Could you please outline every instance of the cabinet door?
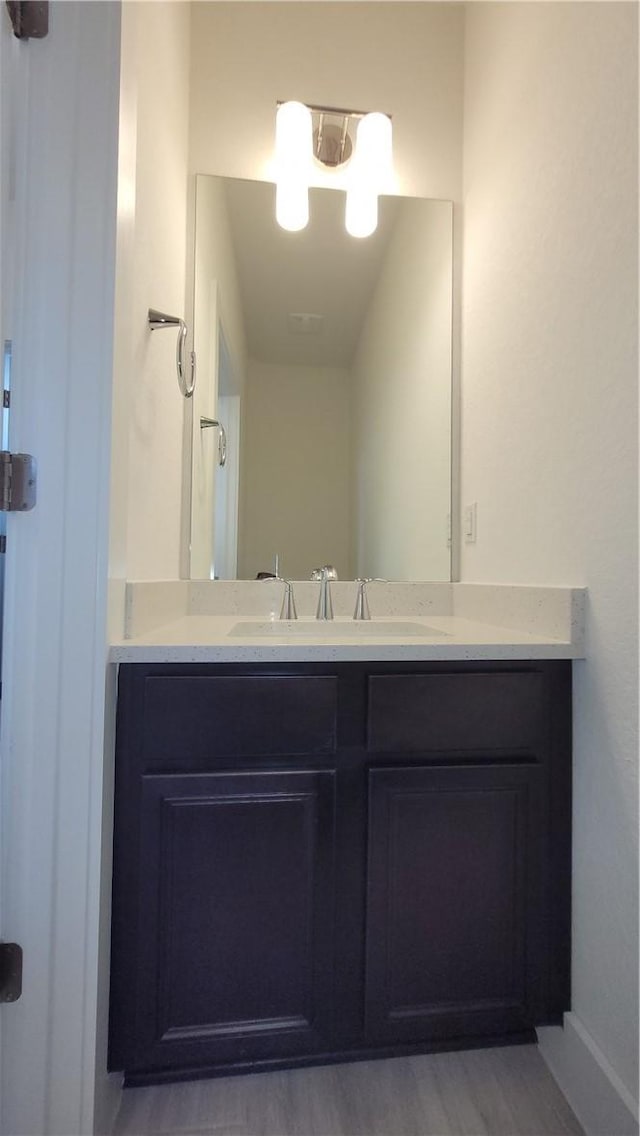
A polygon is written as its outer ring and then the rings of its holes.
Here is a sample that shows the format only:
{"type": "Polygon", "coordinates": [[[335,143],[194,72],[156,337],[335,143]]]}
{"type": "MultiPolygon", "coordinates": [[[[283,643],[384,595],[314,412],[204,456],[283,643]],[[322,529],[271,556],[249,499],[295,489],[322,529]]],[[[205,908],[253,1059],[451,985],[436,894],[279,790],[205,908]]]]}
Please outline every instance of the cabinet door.
{"type": "Polygon", "coordinates": [[[132,996],[136,1012],[130,1019],[132,1045],[124,1044],[123,1063],[127,1069],[199,1066],[221,1061],[242,1062],[317,1049],[329,1033],[332,1009],[334,829],[334,775],[333,771],[253,772],[143,776],[139,842],[140,884],[132,996]]]}
{"type": "Polygon", "coordinates": [[[543,817],[541,770],[533,765],[503,766],[378,768],[369,771],[369,828],[365,1014],[367,1035],[371,1041],[403,1042],[506,1034],[530,1029],[538,980],[542,833],[543,817]]]}

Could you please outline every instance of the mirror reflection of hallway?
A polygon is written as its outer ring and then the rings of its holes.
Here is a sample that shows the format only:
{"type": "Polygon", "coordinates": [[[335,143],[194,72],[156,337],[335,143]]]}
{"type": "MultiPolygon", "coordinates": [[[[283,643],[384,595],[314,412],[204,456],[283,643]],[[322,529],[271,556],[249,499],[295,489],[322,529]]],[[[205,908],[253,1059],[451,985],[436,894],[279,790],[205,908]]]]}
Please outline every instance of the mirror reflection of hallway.
{"type": "Polygon", "coordinates": [[[344,225],[344,194],[330,189],[310,189],[310,225],[301,233],[287,233],[275,223],[274,184],[198,175],[196,198],[195,279],[195,334],[201,398],[207,400],[205,414],[224,420],[236,473],[213,466],[195,427],[193,436],[191,578],[252,579],[271,568],[278,552],[285,575],[306,580],[318,564],[333,563],[341,580],[363,575],[397,579],[450,580],[449,520],[451,488],[452,203],[395,197],[381,197],[379,230],[364,241],[347,236],[344,225]]]}

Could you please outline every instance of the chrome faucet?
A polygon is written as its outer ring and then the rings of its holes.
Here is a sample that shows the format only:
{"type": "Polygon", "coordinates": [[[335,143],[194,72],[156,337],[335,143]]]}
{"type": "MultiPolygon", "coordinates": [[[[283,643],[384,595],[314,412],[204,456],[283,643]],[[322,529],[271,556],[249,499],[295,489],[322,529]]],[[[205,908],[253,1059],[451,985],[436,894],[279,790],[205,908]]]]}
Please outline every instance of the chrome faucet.
{"type": "Polygon", "coordinates": [[[371,616],[366,588],[367,584],[373,582],[388,582],[383,578],[357,578],[356,582],[358,586],[355,609],[353,619],[358,621],[363,620],[370,620],[371,616]]]}
{"type": "Polygon", "coordinates": [[[371,618],[367,594],[366,593],[366,585],[370,582],[370,578],[357,578],[356,582],[358,586],[355,611],[354,610],[353,620],[370,620],[371,618]]]}
{"type": "Polygon", "coordinates": [[[320,590],[316,618],[320,620],[333,620],[333,609],[330,586],[330,581],[334,572],[328,565],[317,571],[320,581],[320,590]]]}
{"type": "Polygon", "coordinates": [[[297,620],[297,613],[292,582],[282,578],[278,577],[284,586],[284,591],[279,620],[297,620]]]}
{"type": "Polygon", "coordinates": [[[282,583],[284,586],[283,598],[279,616],[279,620],[297,620],[297,613],[293,588],[293,583],[278,575],[278,559],[276,556],[275,573],[261,576],[262,581],[276,581],[282,583]]]}

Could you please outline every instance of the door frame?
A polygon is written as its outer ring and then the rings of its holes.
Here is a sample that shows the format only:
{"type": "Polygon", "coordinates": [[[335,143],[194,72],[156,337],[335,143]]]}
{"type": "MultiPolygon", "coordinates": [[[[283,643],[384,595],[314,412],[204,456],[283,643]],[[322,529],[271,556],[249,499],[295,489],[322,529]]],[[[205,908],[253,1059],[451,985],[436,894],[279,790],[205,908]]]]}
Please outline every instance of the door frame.
{"type": "Polygon", "coordinates": [[[200,296],[201,309],[194,308],[194,349],[198,362],[198,383],[189,407],[191,423],[190,518],[190,559],[188,577],[212,579],[214,548],[218,431],[201,429],[200,417],[217,418],[220,316],[220,298],[217,278],[199,282],[205,293],[204,301],[200,296]]]}
{"type": "Polygon", "coordinates": [[[14,98],[16,268],[8,285],[15,291],[11,448],[36,454],[38,465],[38,504],[31,514],[9,514],[7,521],[3,704],[0,737],[2,776],[2,936],[19,941],[24,948],[24,988],[20,1001],[0,1008],[1,1056],[0,1128],[4,1133],[92,1133],[95,1129],[100,954],[103,781],[104,776],[107,589],[120,66],[120,3],[51,3],[48,37],[9,46],[8,15],[2,4],[3,57],[11,52],[18,62],[9,77],[14,98]]]}
{"type": "Polygon", "coordinates": [[[215,518],[224,517],[224,571],[220,579],[235,580],[237,576],[238,545],[239,476],[240,466],[239,459],[240,437],[240,394],[231,394],[218,396],[219,416],[225,427],[227,440],[227,453],[226,464],[222,475],[218,476],[217,485],[218,495],[215,518]],[[221,497],[224,493],[224,507],[221,509],[221,497]]]}

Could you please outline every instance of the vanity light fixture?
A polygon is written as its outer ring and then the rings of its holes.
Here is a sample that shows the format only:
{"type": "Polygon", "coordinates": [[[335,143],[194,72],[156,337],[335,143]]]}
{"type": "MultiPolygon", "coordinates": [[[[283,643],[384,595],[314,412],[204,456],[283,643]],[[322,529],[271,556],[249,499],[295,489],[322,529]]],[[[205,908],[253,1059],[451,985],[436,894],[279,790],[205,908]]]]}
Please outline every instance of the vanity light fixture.
{"type": "Polygon", "coordinates": [[[298,231],[306,227],[309,217],[308,190],[311,179],[313,159],[325,169],[336,170],[350,165],[347,175],[346,230],[354,237],[365,237],[376,231],[379,193],[385,190],[392,166],[392,129],[390,116],[377,112],[369,113],[328,107],[312,106],[293,101],[278,103],[276,117],[276,218],[280,226],[290,231],[298,231]],[[350,131],[355,131],[355,151],[350,131]]]}

